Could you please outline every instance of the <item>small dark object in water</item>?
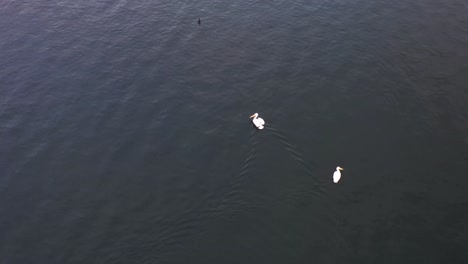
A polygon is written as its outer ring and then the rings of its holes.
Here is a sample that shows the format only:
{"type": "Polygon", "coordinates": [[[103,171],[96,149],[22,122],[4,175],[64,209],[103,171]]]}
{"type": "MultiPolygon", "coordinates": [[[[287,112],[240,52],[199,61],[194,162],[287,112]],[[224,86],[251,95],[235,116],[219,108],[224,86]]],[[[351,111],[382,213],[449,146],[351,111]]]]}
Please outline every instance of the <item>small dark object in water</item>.
{"type": "Polygon", "coordinates": [[[201,19],[199,17],[198,22],[199,26],[201,23],[201,19]]]}

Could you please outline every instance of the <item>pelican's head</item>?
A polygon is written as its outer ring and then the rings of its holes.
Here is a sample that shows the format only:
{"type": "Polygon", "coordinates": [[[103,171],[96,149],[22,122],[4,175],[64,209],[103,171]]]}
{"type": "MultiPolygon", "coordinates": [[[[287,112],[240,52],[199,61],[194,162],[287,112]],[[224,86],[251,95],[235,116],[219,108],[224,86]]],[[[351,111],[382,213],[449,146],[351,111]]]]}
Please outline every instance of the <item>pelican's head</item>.
{"type": "Polygon", "coordinates": [[[251,114],[250,118],[257,118],[258,117],[258,113],[256,113],[252,115],[251,114]]]}
{"type": "Polygon", "coordinates": [[[336,167],[337,172],[339,170],[344,170],[344,169],[338,166],[339,167],[336,167]]]}

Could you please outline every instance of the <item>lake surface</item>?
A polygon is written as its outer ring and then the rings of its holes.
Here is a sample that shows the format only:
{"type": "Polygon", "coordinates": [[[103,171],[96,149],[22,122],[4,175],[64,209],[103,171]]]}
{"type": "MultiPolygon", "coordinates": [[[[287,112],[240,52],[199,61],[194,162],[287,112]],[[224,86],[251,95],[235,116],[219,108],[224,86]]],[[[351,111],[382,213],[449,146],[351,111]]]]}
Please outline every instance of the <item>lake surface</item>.
{"type": "Polygon", "coordinates": [[[109,1],[58,0],[54,1],[0,1],[0,264],[59,263],[367,263],[468,263],[468,3],[464,0],[390,1],[386,0],[208,1],[109,1]],[[256,112],[266,121],[266,129],[257,132],[248,117],[256,112]],[[344,167],[340,183],[334,184],[331,178],[336,166],[344,167]]]}

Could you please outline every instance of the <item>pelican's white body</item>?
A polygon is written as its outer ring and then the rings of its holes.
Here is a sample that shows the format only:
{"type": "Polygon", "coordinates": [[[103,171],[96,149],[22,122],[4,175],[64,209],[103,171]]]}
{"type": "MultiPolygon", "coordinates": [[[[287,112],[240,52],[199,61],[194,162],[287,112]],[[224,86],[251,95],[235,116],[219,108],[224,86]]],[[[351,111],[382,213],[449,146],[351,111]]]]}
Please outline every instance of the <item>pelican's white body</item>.
{"type": "Polygon", "coordinates": [[[253,124],[259,129],[260,129],[260,130],[264,128],[265,122],[263,119],[258,117],[258,113],[255,113],[255,114],[251,116],[253,124]]]}
{"type": "Polygon", "coordinates": [[[338,181],[339,181],[341,177],[341,173],[340,170],[344,170],[340,167],[337,167],[336,170],[333,175],[333,179],[334,183],[338,183],[338,181]]]}

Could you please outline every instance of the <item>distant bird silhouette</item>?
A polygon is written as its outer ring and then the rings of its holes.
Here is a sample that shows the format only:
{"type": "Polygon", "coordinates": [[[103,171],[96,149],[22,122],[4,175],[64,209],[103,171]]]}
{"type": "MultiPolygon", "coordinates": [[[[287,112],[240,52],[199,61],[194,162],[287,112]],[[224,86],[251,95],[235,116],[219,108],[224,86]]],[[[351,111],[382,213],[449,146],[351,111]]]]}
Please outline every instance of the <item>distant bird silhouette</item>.
{"type": "Polygon", "coordinates": [[[201,23],[201,19],[199,17],[198,22],[199,26],[201,23]]]}

